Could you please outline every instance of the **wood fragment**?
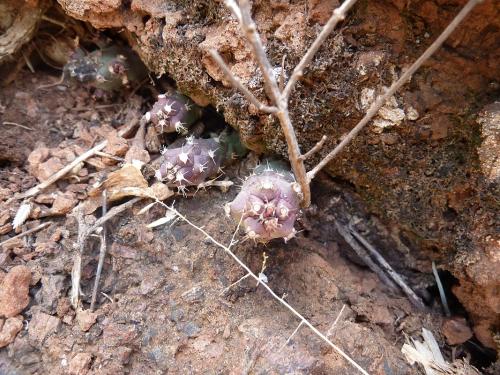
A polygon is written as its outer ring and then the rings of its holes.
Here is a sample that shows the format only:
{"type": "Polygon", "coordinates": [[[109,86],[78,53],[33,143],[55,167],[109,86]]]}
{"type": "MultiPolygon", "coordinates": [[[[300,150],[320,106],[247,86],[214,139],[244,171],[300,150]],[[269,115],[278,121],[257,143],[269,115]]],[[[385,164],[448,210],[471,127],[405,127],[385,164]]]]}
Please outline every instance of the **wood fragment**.
{"type": "Polygon", "coordinates": [[[366,239],[357,232],[354,228],[350,227],[350,231],[355,238],[369,251],[373,258],[377,260],[377,261],[385,272],[400,288],[407,296],[410,301],[418,308],[423,311],[426,311],[427,309],[421,298],[411,289],[403,279],[392,267],[375,248],[374,246],[369,243],[366,239]]]}
{"type": "Polygon", "coordinates": [[[52,222],[48,222],[40,224],[36,227],[25,231],[0,243],[0,246],[2,246],[12,241],[30,234],[41,230],[48,226],[52,224],[52,222]]]}
{"type": "MultiPolygon", "coordinates": [[[[107,226],[105,222],[102,226],[103,229],[101,235],[101,243],[98,264],[94,284],[91,302],[90,311],[93,312],[94,310],[96,300],[99,286],[100,277],[101,275],[107,248],[107,226]]],[[[102,194],[102,211],[104,217],[107,213],[107,195],[105,189],[102,194]]]]}

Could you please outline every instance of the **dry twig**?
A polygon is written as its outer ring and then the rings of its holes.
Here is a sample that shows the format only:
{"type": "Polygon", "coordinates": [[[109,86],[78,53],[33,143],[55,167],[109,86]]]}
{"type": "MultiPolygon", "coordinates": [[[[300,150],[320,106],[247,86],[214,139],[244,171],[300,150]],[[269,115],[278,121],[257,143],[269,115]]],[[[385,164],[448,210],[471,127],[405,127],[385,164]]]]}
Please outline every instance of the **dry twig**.
{"type": "MultiPolygon", "coordinates": [[[[37,185],[23,193],[19,197],[19,199],[24,199],[35,196],[51,185],[56,182],[63,177],[68,173],[76,166],[83,161],[93,156],[98,152],[102,151],[107,145],[109,141],[105,140],[100,143],[82,154],[76,158],[70,163],[54,174],[46,180],[37,185]]],[[[123,136],[131,131],[136,127],[139,122],[138,118],[134,118],[127,126],[118,133],[119,136],[123,136]]]]}
{"type": "Polygon", "coordinates": [[[371,105],[364,117],[360,121],[335,148],[318,163],[312,170],[307,173],[310,182],[319,171],[327,165],[335,156],[339,154],[346,145],[359,134],[359,133],[378,112],[381,107],[385,104],[388,99],[396,93],[412,76],[436,51],[456,28],[459,24],[481,0],[469,0],[469,1],[435,41],[427,49],[396,82],[392,84],[390,88],[382,95],[377,98],[371,105]]]}
{"type": "Polygon", "coordinates": [[[355,252],[362,261],[379,277],[382,282],[395,291],[397,288],[393,281],[390,279],[379,265],[375,263],[364,248],[364,247],[359,244],[351,234],[348,229],[341,224],[337,221],[335,221],[335,224],[337,231],[347,243],[355,252]]]}
{"type": "Polygon", "coordinates": [[[0,247],[14,240],[25,236],[43,229],[53,223],[51,222],[45,222],[47,223],[43,223],[34,228],[32,228],[23,232],[4,241],[0,243],[0,247]]]}
{"type": "MultiPolygon", "coordinates": [[[[105,222],[102,226],[101,242],[100,251],[97,270],[96,273],[93,290],[90,308],[91,311],[94,311],[94,308],[97,296],[99,283],[102,270],[106,253],[107,247],[107,226],[105,222]]],[[[102,213],[105,217],[107,213],[107,197],[106,190],[104,190],[102,196],[102,213]]]]}
{"type": "Polygon", "coordinates": [[[256,60],[262,73],[266,93],[272,104],[268,106],[257,99],[231,71],[217,51],[211,49],[210,53],[235,88],[239,89],[250,102],[262,111],[273,114],[278,118],[288,146],[288,152],[290,163],[296,179],[301,187],[303,195],[302,205],[306,207],[310,205],[310,189],[309,184],[319,171],[327,165],[368,123],[391,96],[408,81],[415,72],[442,44],[464,18],[481,0],[470,0],[439,37],[393,85],[371,105],[365,116],[337,146],[309,172],[305,171],[304,160],[319,150],[324,142],[324,138],[308,152],[304,154],[301,153],[294,129],[288,112],[288,103],[291,92],[316,53],[338,23],[344,19],[347,12],[355,4],[356,0],[346,0],[338,7],[308,50],[294,69],[290,78],[284,89],[277,81],[254,22],[250,13],[249,0],[240,0],[238,5],[235,0],[225,0],[226,5],[237,19],[246,38],[250,43],[256,60]]]}
{"type": "Polygon", "coordinates": [[[396,283],[407,296],[408,298],[415,306],[424,311],[426,310],[425,304],[422,301],[420,297],[416,295],[414,291],[410,288],[402,278],[373,246],[351,226],[350,226],[349,230],[352,235],[369,251],[371,255],[380,265],[385,273],[396,283]]]}
{"type": "Polygon", "coordinates": [[[72,288],[70,298],[72,305],[75,309],[78,307],[79,301],[81,270],[81,262],[87,240],[90,235],[98,228],[104,225],[109,220],[118,214],[129,208],[144,198],[142,197],[136,197],[118,206],[114,207],[106,213],[103,212],[103,216],[100,218],[91,226],[85,225],[83,210],[82,206],[80,205],[75,208],[75,215],[78,222],[78,237],[76,245],[77,249],[74,260],[72,272],[72,288]]]}

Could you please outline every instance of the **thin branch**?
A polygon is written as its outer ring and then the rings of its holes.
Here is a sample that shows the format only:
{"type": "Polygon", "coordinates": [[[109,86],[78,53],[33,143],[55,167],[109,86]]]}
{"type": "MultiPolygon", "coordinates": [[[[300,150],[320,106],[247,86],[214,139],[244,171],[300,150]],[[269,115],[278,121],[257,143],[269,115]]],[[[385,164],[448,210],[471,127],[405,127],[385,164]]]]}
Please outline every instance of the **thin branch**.
{"type": "Polygon", "coordinates": [[[47,222],[39,225],[38,226],[25,231],[2,242],[0,243],[0,247],[16,239],[21,238],[32,233],[39,231],[53,223],[51,222],[47,222]]]}
{"type": "Polygon", "coordinates": [[[82,256],[84,252],[87,239],[96,229],[104,225],[109,220],[118,214],[122,212],[141,200],[145,197],[136,197],[118,206],[114,207],[106,213],[100,218],[90,227],[85,224],[83,210],[81,206],[75,208],[76,215],[75,215],[78,222],[78,236],[76,245],[77,249],[74,260],[72,271],[72,287],[70,297],[72,305],[75,309],[78,307],[79,301],[82,256]]]}
{"type": "Polygon", "coordinates": [[[406,283],[402,278],[383,257],[367,240],[351,227],[350,226],[350,231],[355,238],[366,248],[377,261],[383,269],[401,289],[407,296],[410,301],[418,308],[424,311],[427,309],[421,299],[406,283]]]}
{"type": "MultiPolygon", "coordinates": [[[[280,350],[286,346],[287,346],[290,341],[298,331],[300,328],[304,323],[303,319],[298,325],[291,335],[290,335],[286,341],[280,349],[280,350]]],[[[328,337],[328,334],[327,335],[328,337]]]]}
{"type": "MultiPolygon", "coordinates": [[[[302,205],[307,208],[310,204],[310,188],[306,170],[303,161],[300,159],[301,153],[294,129],[288,113],[287,102],[281,99],[281,93],[276,80],[271,64],[267,58],[266,53],[255,24],[250,13],[250,6],[248,0],[240,0],[241,8],[237,8],[235,1],[230,0],[225,2],[235,14],[235,8],[242,17],[237,17],[244,34],[250,43],[264,80],[264,84],[268,97],[277,109],[274,113],[278,118],[287,143],[289,159],[295,177],[301,188],[303,196],[302,201],[302,205]]],[[[228,79],[248,97],[237,82],[238,80],[226,66],[222,65],[220,60],[219,64],[224,71],[228,79]]]]}
{"type": "Polygon", "coordinates": [[[335,219],[335,224],[337,231],[358,256],[380,279],[387,286],[395,291],[397,290],[397,288],[393,281],[391,281],[382,268],[377,265],[371,258],[367,252],[355,239],[351,234],[347,228],[346,228],[335,219]]]}
{"type": "Polygon", "coordinates": [[[29,127],[15,122],[7,121],[3,121],[2,125],[9,125],[18,127],[31,131],[33,131],[33,129],[29,127]]]}
{"type": "MultiPolygon", "coordinates": [[[[98,263],[94,284],[91,302],[90,309],[93,313],[97,296],[100,278],[106,254],[107,246],[107,225],[103,223],[102,228],[103,228],[101,236],[101,242],[99,258],[98,263]]],[[[105,189],[102,194],[102,213],[104,217],[107,212],[107,195],[105,189]]]]}
{"type": "Polygon", "coordinates": [[[258,64],[262,73],[267,94],[271,98],[275,105],[279,107],[280,97],[281,96],[273,69],[266,55],[265,49],[258,33],[256,25],[251,16],[250,9],[250,5],[248,0],[240,0],[241,21],[240,24],[245,34],[251,45],[258,64]]]}
{"type": "Polygon", "coordinates": [[[451,312],[449,307],[447,301],[446,295],[441,281],[434,260],[432,263],[432,271],[435,278],[438,289],[445,314],[447,317],[451,317],[451,312]]]}
{"type": "Polygon", "coordinates": [[[231,71],[217,51],[212,48],[209,52],[212,57],[216,62],[222,70],[227,78],[229,79],[233,86],[241,91],[250,103],[251,103],[260,110],[267,113],[273,113],[277,112],[277,108],[273,106],[268,106],[259,101],[243,84],[231,71]]]}
{"type": "Polygon", "coordinates": [[[339,320],[346,306],[344,303],[343,305],[335,320],[327,332],[326,335],[328,337],[330,336],[332,332],[339,320]]]}
{"type": "MultiPolygon", "coordinates": [[[[105,140],[100,143],[94,147],[85,152],[76,158],[70,163],[41,183],[21,194],[18,198],[20,199],[24,199],[35,196],[48,187],[63,177],[68,173],[75,167],[80,163],[93,156],[98,152],[103,150],[107,145],[109,141],[105,140]]],[[[122,136],[129,132],[136,127],[139,121],[136,117],[135,119],[117,134],[120,136],[122,136]]]]}
{"type": "Polygon", "coordinates": [[[456,28],[459,24],[481,0],[469,0],[468,2],[443,32],[431,45],[396,82],[392,84],[390,88],[374,102],[372,104],[364,117],[332,151],[317,165],[313,169],[307,173],[310,182],[321,169],[325,167],[336,155],[340,153],[343,149],[368,123],[378,112],[388,99],[408,81],[415,72],[424,62],[430,58],[456,28]]]}
{"type": "Polygon", "coordinates": [[[334,344],[305,318],[283,299],[276,294],[266,283],[261,282],[260,278],[252,272],[250,268],[244,263],[233,253],[229,247],[218,241],[202,228],[196,225],[174,208],[165,204],[165,203],[153,196],[149,197],[168,210],[176,214],[178,217],[189,225],[197,230],[218,247],[222,249],[230,256],[254,279],[262,285],[271,296],[286,308],[294,315],[297,317],[317,335],[353,366],[364,375],[368,375],[368,373],[350,357],[340,348],[334,344]]]}
{"type": "Polygon", "coordinates": [[[324,134],[320,141],[316,143],[316,145],[311,148],[308,152],[302,155],[301,155],[299,159],[303,161],[307,159],[313,155],[317,152],[322,148],[324,144],[327,139],[327,136],[325,135],[324,134]]]}
{"type": "Polygon", "coordinates": [[[355,4],[356,0],[346,0],[342,5],[334,10],[332,15],[322,30],[294,70],[282,94],[282,100],[288,102],[289,97],[292,90],[297,81],[302,77],[304,69],[308,66],[314,56],[336,26],[340,21],[344,20],[346,14],[351,7],[355,4]]]}

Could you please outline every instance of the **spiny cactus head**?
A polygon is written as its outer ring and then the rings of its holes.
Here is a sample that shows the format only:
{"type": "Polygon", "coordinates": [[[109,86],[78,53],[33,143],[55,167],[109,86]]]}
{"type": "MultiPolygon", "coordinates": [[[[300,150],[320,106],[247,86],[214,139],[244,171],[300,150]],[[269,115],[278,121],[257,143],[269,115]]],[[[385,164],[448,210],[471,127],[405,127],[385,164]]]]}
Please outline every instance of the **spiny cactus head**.
{"type": "Polygon", "coordinates": [[[201,108],[187,97],[179,94],[168,96],[163,94],[158,96],[158,99],[153,106],[151,111],[147,112],[145,117],[148,122],[152,122],[159,133],[171,133],[176,132],[182,134],[187,133],[189,127],[201,118],[201,108]]]}
{"type": "Polygon", "coordinates": [[[241,226],[245,229],[248,237],[256,241],[265,243],[276,238],[282,238],[286,241],[295,236],[294,224],[299,211],[301,198],[300,189],[290,172],[268,166],[261,166],[244,182],[241,191],[234,200],[227,206],[226,210],[236,221],[241,222],[241,226]]]}
{"type": "Polygon", "coordinates": [[[194,186],[198,185],[217,173],[221,167],[222,156],[219,143],[213,139],[198,139],[190,138],[183,147],[169,149],[165,149],[162,154],[162,162],[159,169],[155,173],[156,178],[170,186],[175,186],[181,189],[187,186],[194,186]]]}
{"type": "Polygon", "coordinates": [[[81,82],[86,82],[90,83],[97,88],[108,91],[119,90],[133,82],[137,82],[142,80],[148,75],[145,67],[138,57],[128,47],[110,46],[92,52],[88,54],[77,48],[64,68],[65,73],[71,78],[75,79],[81,82]]]}

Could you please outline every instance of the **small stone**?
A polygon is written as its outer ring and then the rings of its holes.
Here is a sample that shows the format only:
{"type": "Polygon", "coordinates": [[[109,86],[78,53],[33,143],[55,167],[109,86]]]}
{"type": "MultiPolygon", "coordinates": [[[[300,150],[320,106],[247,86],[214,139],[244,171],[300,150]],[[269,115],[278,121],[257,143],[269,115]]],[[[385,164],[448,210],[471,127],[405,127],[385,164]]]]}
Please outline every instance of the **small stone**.
{"type": "Polygon", "coordinates": [[[136,334],[136,330],[134,325],[130,325],[114,323],[109,323],[104,326],[103,331],[103,341],[106,345],[111,347],[118,346],[123,346],[131,343],[135,338],[136,334]]]}
{"type": "Polygon", "coordinates": [[[78,353],[70,360],[69,364],[68,373],[72,375],[83,375],[87,374],[92,360],[92,356],[88,353],[78,353]]]}
{"type": "Polygon", "coordinates": [[[97,320],[98,314],[90,311],[91,310],[86,310],[78,309],[76,314],[76,318],[79,326],[80,328],[83,332],[87,332],[97,320]]]}
{"type": "Polygon", "coordinates": [[[51,209],[50,212],[51,215],[63,215],[69,212],[78,202],[76,198],[74,198],[72,194],[61,194],[57,195],[54,201],[51,209]]]}
{"type": "Polygon", "coordinates": [[[119,136],[118,136],[116,132],[109,132],[107,138],[108,142],[104,150],[104,152],[112,155],[119,156],[124,156],[128,149],[128,145],[127,140],[119,136]]]}
{"type": "Polygon", "coordinates": [[[445,337],[448,344],[451,345],[458,345],[463,343],[470,339],[473,335],[472,331],[469,327],[464,317],[453,317],[444,321],[442,328],[442,332],[445,337]]]}
{"type": "Polygon", "coordinates": [[[180,308],[176,308],[174,307],[170,314],[169,319],[174,322],[176,323],[180,323],[182,320],[184,316],[184,311],[180,308]]]}
{"type": "Polygon", "coordinates": [[[41,312],[35,312],[28,326],[28,331],[30,342],[34,345],[41,346],[47,337],[57,332],[60,326],[60,319],[54,316],[41,312]]]}
{"type": "Polygon", "coordinates": [[[38,180],[41,181],[45,181],[55,173],[62,169],[64,166],[60,159],[55,157],[52,157],[45,162],[39,165],[39,167],[36,172],[33,173],[38,180]]]}
{"type": "Polygon", "coordinates": [[[66,277],[63,275],[43,275],[41,279],[42,283],[42,287],[35,298],[39,304],[43,307],[43,309],[50,313],[55,312],[59,298],[62,294],[65,288],[65,281],[66,277]]]}
{"type": "Polygon", "coordinates": [[[0,316],[9,318],[17,315],[29,304],[29,287],[31,279],[31,272],[29,268],[25,266],[20,265],[12,268],[3,279],[0,288],[0,316]]]}
{"type": "Polygon", "coordinates": [[[191,322],[187,322],[187,323],[181,326],[180,329],[181,331],[189,337],[196,337],[200,331],[200,328],[195,323],[191,322]]]}
{"type": "Polygon", "coordinates": [[[14,317],[10,317],[4,322],[0,319],[4,326],[0,322],[0,349],[8,345],[13,342],[17,334],[23,327],[23,320],[22,316],[18,316],[14,317]]]}
{"type": "Polygon", "coordinates": [[[380,137],[383,143],[387,145],[393,145],[397,143],[398,139],[398,138],[397,134],[389,133],[382,133],[380,137]]]}
{"type": "Polygon", "coordinates": [[[191,289],[187,291],[182,294],[182,297],[186,302],[193,303],[203,302],[205,296],[204,291],[204,290],[201,286],[197,285],[198,286],[195,286],[191,289]]]}
{"type": "Polygon", "coordinates": [[[417,120],[419,118],[419,114],[417,110],[411,106],[409,106],[406,111],[406,117],[408,120],[413,121],[417,120]]]}
{"type": "Polygon", "coordinates": [[[380,109],[378,113],[380,117],[395,124],[399,124],[401,122],[405,119],[405,114],[403,110],[399,108],[389,108],[385,106],[380,109]]]}

